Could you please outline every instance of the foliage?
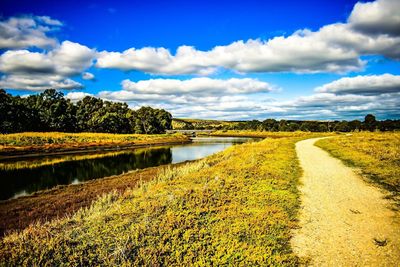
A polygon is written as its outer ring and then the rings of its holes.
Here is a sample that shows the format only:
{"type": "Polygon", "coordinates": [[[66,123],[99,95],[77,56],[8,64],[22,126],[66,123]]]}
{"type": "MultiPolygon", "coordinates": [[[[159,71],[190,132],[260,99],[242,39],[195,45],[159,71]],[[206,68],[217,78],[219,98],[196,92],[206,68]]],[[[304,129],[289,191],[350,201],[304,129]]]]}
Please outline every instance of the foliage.
{"type": "Polygon", "coordinates": [[[376,121],[376,118],[372,114],[368,114],[363,122],[358,120],[346,121],[310,121],[284,120],[266,119],[263,121],[256,120],[236,122],[232,121],[195,120],[187,119],[173,119],[173,129],[202,129],[225,130],[265,131],[274,132],[292,132],[300,130],[306,132],[339,132],[370,131],[389,131],[400,130],[400,120],[394,120],[376,121]]]}
{"type": "Polygon", "coordinates": [[[244,137],[265,138],[302,138],[306,136],[309,138],[316,137],[334,135],[334,133],[312,133],[299,131],[293,132],[280,132],[246,131],[231,130],[225,131],[225,130],[223,131],[215,131],[210,134],[213,136],[217,136],[238,137],[244,137]]]}
{"type": "Polygon", "coordinates": [[[212,129],[217,130],[234,127],[232,126],[238,123],[237,122],[231,121],[210,120],[190,119],[173,119],[172,122],[173,129],[178,130],[183,130],[200,129],[198,130],[207,129],[212,129]]]}
{"type": "Polygon", "coordinates": [[[321,140],[316,143],[316,145],[328,151],[334,156],[343,160],[347,163],[353,166],[359,167],[364,174],[375,182],[396,193],[400,193],[400,132],[390,133],[374,133],[364,132],[362,133],[356,133],[349,135],[326,139],[321,140]]]}
{"type": "Polygon", "coordinates": [[[168,169],[159,173],[156,179],[142,184],[140,188],[129,190],[121,194],[109,194],[101,198],[88,209],[81,210],[71,217],[29,227],[22,232],[6,236],[0,243],[0,261],[8,265],[59,265],[67,262],[72,265],[146,265],[150,266],[187,265],[207,266],[218,265],[242,265],[246,266],[263,265],[298,265],[298,259],[291,251],[289,242],[291,230],[296,224],[296,215],[299,205],[297,185],[301,171],[295,153],[295,142],[311,135],[303,133],[301,137],[291,138],[267,139],[259,142],[233,146],[224,151],[197,162],[175,169],[168,169]]]}
{"type": "Polygon", "coordinates": [[[129,108],[126,103],[116,103],[89,96],[88,96],[74,104],[68,99],[64,98],[63,93],[50,89],[36,95],[31,95],[25,98],[8,94],[4,90],[0,90],[0,133],[9,133],[31,131],[42,132],[51,131],[76,132],[125,133],[149,134],[162,133],[171,128],[172,115],[163,109],[154,109],[150,107],[142,107],[135,111],[129,108]]]}

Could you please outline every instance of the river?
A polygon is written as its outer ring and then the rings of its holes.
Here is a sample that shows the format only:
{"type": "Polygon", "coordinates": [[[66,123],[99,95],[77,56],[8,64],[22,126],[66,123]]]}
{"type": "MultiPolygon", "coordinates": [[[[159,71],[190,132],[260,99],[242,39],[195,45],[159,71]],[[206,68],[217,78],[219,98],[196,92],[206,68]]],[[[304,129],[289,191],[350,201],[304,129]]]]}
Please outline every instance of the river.
{"type": "Polygon", "coordinates": [[[45,156],[30,158],[7,160],[0,161],[0,200],[4,200],[30,194],[42,190],[52,188],[58,185],[76,184],[93,179],[97,179],[113,175],[121,174],[136,169],[140,169],[172,163],[177,163],[192,160],[199,159],[223,150],[228,147],[234,144],[238,144],[255,140],[251,138],[235,137],[195,137],[192,143],[181,145],[151,147],[117,151],[100,152],[102,151],[82,154],[76,154],[45,156]]]}

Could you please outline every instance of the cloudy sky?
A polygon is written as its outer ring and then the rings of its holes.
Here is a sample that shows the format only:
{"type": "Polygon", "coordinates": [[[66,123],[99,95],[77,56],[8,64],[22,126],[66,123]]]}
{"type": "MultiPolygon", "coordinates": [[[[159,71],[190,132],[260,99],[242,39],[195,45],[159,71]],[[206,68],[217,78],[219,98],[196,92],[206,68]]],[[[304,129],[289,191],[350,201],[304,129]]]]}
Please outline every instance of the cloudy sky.
{"type": "Polygon", "coordinates": [[[349,0],[303,1],[293,0],[271,1],[173,1],[61,1],[1,0],[0,5],[0,86],[15,96],[37,93],[47,88],[54,88],[62,91],[75,102],[87,95],[93,95],[107,100],[127,102],[132,108],[147,105],[168,109],[174,117],[237,120],[274,118],[279,119],[361,119],[368,113],[376,114],[379,119],[400,118],[400,0],[353,1],[349,0]]]}

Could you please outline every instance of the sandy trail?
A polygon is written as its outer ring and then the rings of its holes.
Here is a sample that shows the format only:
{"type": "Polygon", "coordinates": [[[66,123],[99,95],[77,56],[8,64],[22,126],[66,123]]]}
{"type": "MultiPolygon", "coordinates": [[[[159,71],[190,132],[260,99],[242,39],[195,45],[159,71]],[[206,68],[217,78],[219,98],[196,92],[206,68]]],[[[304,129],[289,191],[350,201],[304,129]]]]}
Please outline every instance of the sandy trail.
{"type": "Polygon", "coordinates": [[[296,148],[301,165],[304,171],[301,190],[302,194],[302,207],[300,213],[300,228],[294,231],[294,237],[292,241],[292,247],[297,255],[310,259],[310,265],[319,266],[400,266],[400,217],[398,213],[390,209],[391,202],[385,199],[381,190],[364,182],[352,169],[344,165],[340,160],[333,158],[326,152],[313,145],[319,139],[308,139],[297,143],[296,148]]]}

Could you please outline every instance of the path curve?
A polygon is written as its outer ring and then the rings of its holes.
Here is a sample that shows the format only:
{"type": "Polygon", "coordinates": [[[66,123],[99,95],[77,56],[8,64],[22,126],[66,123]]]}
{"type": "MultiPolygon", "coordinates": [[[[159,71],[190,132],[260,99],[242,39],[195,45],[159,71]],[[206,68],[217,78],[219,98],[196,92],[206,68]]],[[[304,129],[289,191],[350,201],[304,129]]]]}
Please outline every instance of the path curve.
{"type": "Polygon", "coordinates": [[[300,213],[300,228],[295,230],[291,245],[298,256],[310,259],[310,265],[321,266],[399,266],[400,260],[400,217],[398,213],[390,209],[391,202],[386,200],[381,190],[364,182],[352,169],[346,166],[339,160],[332,157],[326,152],[313,145],[319,138],[301,141],[296,144],[296,150],[304,172],[301,180],[302,206],[300,213]]]}

